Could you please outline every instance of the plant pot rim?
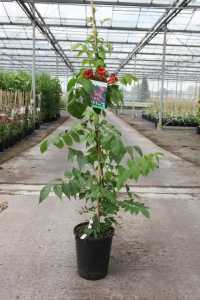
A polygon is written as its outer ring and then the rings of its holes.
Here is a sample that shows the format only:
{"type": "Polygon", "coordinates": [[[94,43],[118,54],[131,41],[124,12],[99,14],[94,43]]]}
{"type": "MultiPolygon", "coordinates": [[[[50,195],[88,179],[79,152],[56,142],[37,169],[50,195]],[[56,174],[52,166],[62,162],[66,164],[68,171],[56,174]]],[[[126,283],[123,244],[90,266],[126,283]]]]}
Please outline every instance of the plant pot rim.
{"type": "MultiPolygon", "coordinates": [[[[106,240],[104,239],[109,239],[114,236],[115,231],[113,227],[111,227],[109,231],[109,233],[108,233],[104,236],[98,238],[92,237],[90,236],[82,240],[85,241],[90,241],[90,242],[94,241],[94,242],[98,240],[99,241],[106,240]]],[[[78,228],[82,227],[89,224],[89,222],[87,221],[79,223],[75,226],[73,231],[75,236],[75,238],[80,240],[80,236],[78,232],[77,233],[78,228]]]]}

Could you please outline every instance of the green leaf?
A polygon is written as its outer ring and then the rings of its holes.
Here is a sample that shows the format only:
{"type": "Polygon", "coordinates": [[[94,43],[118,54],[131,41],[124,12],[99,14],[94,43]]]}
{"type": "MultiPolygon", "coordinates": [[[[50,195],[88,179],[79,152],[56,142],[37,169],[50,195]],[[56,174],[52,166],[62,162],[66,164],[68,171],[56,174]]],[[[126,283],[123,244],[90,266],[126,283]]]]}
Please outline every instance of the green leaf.
{"type": "Polygon", "coordinates": [[[143,153],[140,147],[135,145],[134,147],[133,145],[133,149],[141,156],[143,156],[143,153]]]}
{"type": "Polygon", "coordinates": [[[73,143],[73,141],[69,133],[66,133],[62,135],[62,137],[66,145],[71,146],[73,143]]]}
{"type": "Polygon", "coordinates": [[[57,197],[58,196],[61,200],[62,198],[62,188],[60,184],[56,184],[53,186],[53,190],[57,197]]]}
{"type": "Polygon", "coordinates": [[[65,171],[64,176],[68,178],[71,178],[72,176],[72,172],[70,171],[65,171]]]}
{"type": "Polygon", "coordinates": [[[130,85],[135,81],[137,81],[137,79],[134,75],[130,74],[124,74],[121,78],[120,80],[121,84],[126,85],[130,85]]]}
{"type": "Polygon", "coordinates": [[[92,82],[88,79],[81,78],[80,80],[79,78],[79,82],[82,86],[86,93],[90,95],[93,90],[94,87],[93,86],[92,82]]]}
{"type": "Polygon", "coordinates": [[[68,160],[74,161],[72,160],[77,156],[77,152],[80,151],[73,148],[69,148],[68,151],[68,160]]]}
{"type": "Polygon", "coordinates": [[[41,189],[40,194],[39,203],[40,203],[45,200],[48,196],[51,190],[52,186],[49,184],[45,186],[41,189]]]}
{"type": "Polygon", "coordinates": [[[128,179],[130,175],[130,174],[129,170],[125,169],[123,166],[119,166],[118,169],[117,185],[118,189],[119,189],[125,184],[128,179]]]}
{"type": "Polygon", "coordinates": [[[144,206],[145,207],[141,207],[140,210],[143,215],[147,218],[150,218],[150,215],[149,208],[148,208],[144,206]]]}
{"type": "Polygon", "coordinates": [[[140,167],[138,163],[138,160],[129,160],[128,163],[128,165],[130,173],[130,178],[136,180],[134,181],[138,181],[138,180],[141,175],[140,167]]]}
{"type": "Polygon", "coordinates": [[[79,143],[80,142],[80,138],[78,134],[75,130],[71,130],[70,133],[70,134],[74,140],[75,142],[79,143]]]}
{"type": "Polygon", "coordinates": [[[72,45],[71,49],[74,50],[75,50],[81,46],[81,43],[76,43],[72,45]]]}
{"type": "Polygon", "coordinates": [[[77,180],[71,180],[68,184],[69,192],[71,196],[75,196],[79,193],[77,192],[80,192],[80,186],[77,180]]]}
{"type": "Polygon", "coordinates": [[[45,140],[41,143],[40,148],[41,153],[43,153],[47,151],[48,147],[48,140],[47,139],[45,140]]]}
{"type": "Polygon", "coordinates": [[[74,92],[71,92],[68,96],[67,110],[72,116],[76,118],[81,119],[83,118],[83,115],[87,107],[89,106],[90,102],[90,98],[88,94],[81,87],[81,90],[78,90],[74,92]]]}
{"type": "Polygon", "coordinates": [[[68,156],[68,160],[74,160],[72,159],[76,158],[80,169],[82,169],[82,168],[87,162],[87,160],[83,152],[79,150],[71,148],[69,148],[68,156]]]}
{"type": "Polygon", "coordinates": [[[74,117],[80,119],[84,118],[83,117],[83,114],[86,108],[86,106],[81,103],[77,101],[73,101],[73,102],[68,103],[67,108],[68,112],[74,117]]]}
{"type": "Polygon", "coordinates": [[[120,137],[119,136],[115,136],[115,137],[116,138],[112,139],[111,144],[111,149],[112,157],[117,163],[121,163],[120,162],[124,156],[124,155],[126,152],[124,145],[120,137]]]}
{"type": "Polygon", "coordinates": [[[132,199],[129,200],[119,201],[119,204],[125,211],[131,213],[129,214],[134,214],[139,215],[137,214],[141,213],[147,218],[149,218],[150,217],[149,208],[144,205],[144,203],[137,202],[132,199]]]}
{"type": "Polygon", "coordinates": [[[123,102],[123,94],[118,85],[108,85],[107,89],[107,93],[106,100],[108,105],[117,105],[117,106],[122,104],[123,102]]]}
{"type": "Polygon", "coordinates": [[[62,149],[64,146],[64,144],[61,138],[57,137],[56,137],[54,141],[53,142],[53,143],[57,148],[62,149]]]}
{"type": "Polygon", "coordinates": [[[80,169],[82,169],[85,164],[87,164],[87,161],[85,157],[82,153],[79,153],[79,155],[77,155],[77,161],[80,169]]]}
{"type": "Polygon", "coordinates": [[[62,185],[62,191],[69,199],[70,197],[70,191],[68,183],[63,182],[62,185]]]}
{"type": "Polygon", "coordinates": [[[101,20],[100,21],[102,26],[105,22],[111,21],[111,18],[105,18],[101,20]]]}
{"type": "Polygon", "coordinates": [[[89,59],[85,59],[82,61],[82,65],[90,65],[91,61],[89,59]]]}
{"type": "Polygon", "coordinates": [[[77,79],[75,78],[73,78],[69,80],[67,87],[67,91],[69,92],[75,85],[77,81],[77,79]]]}

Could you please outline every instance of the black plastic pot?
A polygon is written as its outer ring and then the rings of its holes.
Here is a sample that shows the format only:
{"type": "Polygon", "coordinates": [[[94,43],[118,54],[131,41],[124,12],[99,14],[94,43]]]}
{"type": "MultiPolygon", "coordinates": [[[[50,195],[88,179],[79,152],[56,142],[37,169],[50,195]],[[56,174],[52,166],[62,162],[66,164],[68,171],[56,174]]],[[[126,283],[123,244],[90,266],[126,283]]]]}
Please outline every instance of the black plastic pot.
{"type": "Polygon", "coordinates": [[[2,142],[0,142],[0,152],[3,152],[4,150],[4,143],[2,142]]]}
{"type": "Polygon", "coordinates": [[[10,141],[9,137],[5,139],[4,142],[4,149],[6,149],[10,147],[10,141]]]}
{"type": "Polygon", "coordinates": [[[97,280],[106,277],[108,270],[110,255],[113,235],[114,233],[114,229],[111,229],[110,233],[105,236],[105,237],[97,239],[93,237],[88,237],[84,239],[80,239],[80,230],[85,226],[87,226],[88,222],[83,222],[85,223],[78,224],[74,229],[75,238],[76,242],[77,264],[79,276],[88,280],[97,280]]]}
{"type": "Polygon", "coordinates": [[[199,125],[196,129],[197,134],[200,134],[200,127],[199,125]]]}
{"type": "Polygon", "coordinates": [[[35,123],[35,129],[37,129],[35,130],[40,129],[40,123],[38,122],[35,123]]]}
{"type": "Polygon", "coordinates": [[[9,147],[13,147],[11,146],[15,145],[16,141],[14,136],[13,138],[12,135],[9,140],[9,147]]]}
{"type": "Polygon", "coordinates": [[[28,127],[26,131],[26,135],[31,135],[33,133],[34,129],[32,127],[28,127]]]}

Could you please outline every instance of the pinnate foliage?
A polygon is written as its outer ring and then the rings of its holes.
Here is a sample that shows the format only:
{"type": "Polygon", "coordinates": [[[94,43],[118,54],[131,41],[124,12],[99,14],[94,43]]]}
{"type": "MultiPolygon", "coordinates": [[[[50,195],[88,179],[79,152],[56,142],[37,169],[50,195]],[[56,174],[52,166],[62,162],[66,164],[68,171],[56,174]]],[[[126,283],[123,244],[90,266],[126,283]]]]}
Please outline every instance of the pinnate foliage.
{"type": "Polygon", "coordinates": [[[68,159],[74,162],[74,166],[71,170],[67,170],[64,175],[64,178],[51,183],[46,186],[41,190],[40,203],[49,195],[50,191],[54,192],[61,200],[65,197],[82,199],[86,201],[86,206],[84,206],[84,212],[89,212],[95,220],[96,216],[96,209],[97,199],[99,199],[100,205],[100,223],[102,224],[100,232],[112,224],[117,222],[117,214],[122,210],[136,215],[140,213],[149,218],[149,208],[142,203],[138,201],[137,197],[132,193],[127,185],[127,180],[133,180],[137,182],[141,176],[146,176],[152,171],[158,167],[160,153],[143,154],[140,148],[136,146],[125,145],[120,132],[104,118],[103,114],[96,114],[91,107],[84,115],[84,120],[72,127],[69,131],[59,134],[58,136],[48,140],[44,140],[41,146],[41,151],[45,152],[51,144],[59,149],[68,146],[68,159]],[[127,192],[127,196],[124,200],[119,198],[119,193],[125,185],[127,192]],[[99,162],[103,171],[100,183],[97,174],[99,162]],[[100,142],[100,152],[97,151],[96,133],[97,129],[100,142]],[[86,146],[86,151],[80,150],[79,141],[86,146]]]}

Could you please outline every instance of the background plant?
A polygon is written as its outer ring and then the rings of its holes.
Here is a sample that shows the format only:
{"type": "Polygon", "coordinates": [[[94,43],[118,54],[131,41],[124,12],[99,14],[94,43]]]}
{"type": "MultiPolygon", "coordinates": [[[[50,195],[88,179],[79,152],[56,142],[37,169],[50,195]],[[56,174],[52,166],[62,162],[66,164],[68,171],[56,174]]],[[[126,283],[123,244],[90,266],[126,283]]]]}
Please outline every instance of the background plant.
{"type": "MultiPolygon", "coordinates": [[[[0,89],[4,92],[0,101],[0,111],[5,113],[11,114],[12,110],[20,109],[23,106],[28,108],[31,104],[31,87],[32,81],[30,73],[22,71],[17,72],[0,72],[0,89]]],[[[41,116],[43,121],[52,120],[56,118],[59,114],[59,109],[61,94],[61,86],[58,80],[54,78],[47,74],[39,74],[36,78],[37,82],[36,87],[37,88],[36,92],[40,97],[41,100],[39,104],[38,96],[36,106],[41,108],[41,116]]]]}
{"type": "Polygon", "coordinates": [[[61,86],[58,80],[46,74],[37,75],[37,85],[36,110],[35,115],[33,104],[31,100],[31,74],[23,71],[17,72],[0,72],[0,150],[2,151],[9,146],[11,146],[18,140],[28,134],[32,133],[35,127],[35,121],[38,125],[42,121],[51,121],[59,117],[59,109],[61,93],[61,86]]]}
{"type": "Polygon", "coordinates": [[[200,99],[198,102],[197,115],[197,119],[198,125],[200,128],[200,99]]]}
{"type": "MultiPolygon", "coordinates": [[[[198,117],[198,103],[193,103],[192,101],[186,100],[182,101],[170,100],[166,100],[164,101],[164,105],[163,122],[166,124],[173,124],[177,123],[177,125],[182,126],[196,126],[198,121],[197,119],[198,117]]],[[[159,101],[158,100],[153,102],[153,105],[149,108],[145,110],[145,112],[144,116],[146,116],[153,121],[157,120],[158,118],[160,107],[159,101]]]]}
{"type": "Polygon", "coordinates": [[[59,115],[61,96],[62,91],[61,90],[61,86],[58,80],[54,78],[47,74],[42,74],[37,76],[37,90],[40,95],[41,107],[41,120],[44,121],[51,121],[56,119],[59,115]]]}

